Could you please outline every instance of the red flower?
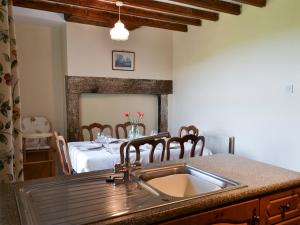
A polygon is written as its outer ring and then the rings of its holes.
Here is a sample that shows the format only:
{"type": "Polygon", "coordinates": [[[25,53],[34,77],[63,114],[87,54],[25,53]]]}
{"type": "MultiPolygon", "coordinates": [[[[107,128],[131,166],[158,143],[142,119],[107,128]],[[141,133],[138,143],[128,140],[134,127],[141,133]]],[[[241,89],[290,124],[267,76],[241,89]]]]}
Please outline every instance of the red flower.
{"type": "Polygon", "coordinates": [[[129,117],[130,113],[128,112],[124,112],[123,114],[125,117],[129,117]]]}
{"type": "Polygon", "coordinates": [[[142,112],[138,112],[136,113],[138,117],[140,117],[144,116],[144,113],[142,112]]]}
{"type": "Polygon", "coordinates": [[[12,76],[8,73],[4,75],[4,79],[5,79],[7,85],[12,85],[12,76]]]}

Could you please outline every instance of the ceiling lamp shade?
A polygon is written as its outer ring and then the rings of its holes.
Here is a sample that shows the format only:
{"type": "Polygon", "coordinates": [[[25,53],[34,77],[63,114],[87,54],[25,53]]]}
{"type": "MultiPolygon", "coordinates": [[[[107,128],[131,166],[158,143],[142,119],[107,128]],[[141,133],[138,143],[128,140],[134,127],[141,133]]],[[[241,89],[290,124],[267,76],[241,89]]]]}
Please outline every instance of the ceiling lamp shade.
{"type": "Polygon", "coordinates": [[[110,35],[112,40],[120,41],[124,41],[128,40],[129,35],[129,31],[125,28],[124,24],[121,22],[120,17],[120,7],[123,6],[123,2],[117,1],[116,4],[119,8],[119,20],[115,23],[114,27],[110,30],[110,35]]]}
{"type": "Polygon", "coordinates": [[[129,35],[129,31],[125,28],[124,24],[119,20],[116,24],[115,22],[114,29],[113,27],[110,31],[110,35],[112,40],[120,41],[124,41],[128,40],[129,35]]]}

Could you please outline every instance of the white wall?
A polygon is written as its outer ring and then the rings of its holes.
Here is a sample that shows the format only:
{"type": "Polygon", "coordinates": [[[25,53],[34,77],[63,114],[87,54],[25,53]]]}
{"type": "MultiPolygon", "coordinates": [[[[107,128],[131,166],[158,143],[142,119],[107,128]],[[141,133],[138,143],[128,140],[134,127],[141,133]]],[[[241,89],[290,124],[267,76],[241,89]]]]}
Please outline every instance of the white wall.
{"type": "MultiPolygon", "coordinates": [[[[94,26],[72,23],[65,23],[63,15],[49,12],[14,7],[14,14],[16,21],[16,25],[19,59],[19,68],[21,80],[22,116],[43,115],[49,118],[53,125],[54,129],[66,134],[66,121],[64,75],[76,76],[90,76],[151,79],[171,79],[172,75],[172,32],[160,29],[144,28],[131,31],[129,41],[121,43],[110,40],[109,29],[94,26]],[[111,67],[112,50],[127,50],[136,52],[136,70],[133,72],[113,71],[111,67]]],[[[84,106],[83,112],[82,123],[97,122],[102,122],[102,119],[113,125],[118,119],[124,119],[120,112],[127,111],[137,111],[136,107],[145,112],[145,120],[148,130],[157,128],[157,112],[156,97],[139,95],[124,100],[125,95],[118,98],[108,98],[99,94],[95,99],[95,95],[84,95],[80,104],[84,106]],[[106,115],[94,115],[95,111],[101,112],[102,108],[110,108],[122,100],[129,103],[117,112],[120,114],[116,119],[115,114],[111,115],[111,120],[107,121],[106,115]]]]}
{"type": "Polygon", "coordinates": [[[68,22],[66,28],[67,34],[68,76],[90,76],[127,78],[148,79],[172,79],[172,32],[166,30],[151,28],[140,28],[130,32],[129,40],[125,42],[118,42],[111,40],[109,33],[110,29],[106,28],[68,22]],[[135,71],[112,71],[112,50],[122,50],[135,52],[135,71]]]}
{"type": "Polygon", "coordinates": [[[173,50],[174,89],[173,106],[173,132],[182,124],[197,124],[202,131],[236,136],[236,154],[300,171],[299,152],[300,116],[300,85],[300,0],[274,0],[269,2],[266,8],[244,7],[241,16],[222,15],[218,23],[207,22],[200,28],[190,28],[188,34],[174,33],[173,50]],[[287,87],[290,83],[294,85],[294,94],[287,93],[287,87]]]}
{"type": "MultiPolygon", "coordinates": [[[[151,28],[140,28],[130,32],[129,40],[125,42],[118,42],[111,40],[109,33],[110,29],[106,28],[75,23],[66,22],[66,29],[67,51],[67,75],[74,76],[109,77],[141,79],[151,79],[168,80],[172,79],[172,32],[166,30],[151,28]],[[135,52],[135,71],[120,71],[112,70],[112,50],[118,50],[131,51],[135,52]]],[[[81,108],[81,124],[88,124],[92,122],[108,123],[114,126],[118,123],[125,122],[121,112],[128,111],[133,113],[137,111],[142,111],[146,114],[143,121],[146,125],[148,134],[152,129],[157,129],[157,100],[156,96],[137,95],[112,95],[108,96],[100,94],[98,95],[83,95],[80,102],[81,108]],[[114,110],[110,113],[107,113],[108,110],[114,110]]],[[[171,105],[171,96],[169,101],[171,105]]]]}
{"type": "MultiPolygon", "coordinates": [[[[157,130],[157,123],[158,119],[157,114],[158,110],[157,97],[153,95],[130,95],[102,94],[100,98],[98,94],[83,94],[80,99],[81,111],[80,109],[81,124],[90,124],[96,121],[98,121],[104,124],[111,124],[113,127],[117,124],[127,122],[127,118],[123,117],[123,113],[130,110],[131,116],[136,116],[136,112],[140,111],[145,112],[144,117],[142,121],[146,126],[146,134],[150,134],[151,130],[157,130]]],[[[113,131],[113,136],[115,136],[115,131],[113,131]]]]}
{"type": "Polygon", "coordinates": [[[51,122],[54,129],[64,133],[65,129],[65,110],[63,60],[62,53],[61,51],[63,44],[61,32],[61,27],[53,23],[43,23],[37,19],[38,23],[31,20],[27,17],[20,17],[16,13],[16,30],[20,80],[21,100],[22,117],[38,115],[47,117],[51,122]]]}

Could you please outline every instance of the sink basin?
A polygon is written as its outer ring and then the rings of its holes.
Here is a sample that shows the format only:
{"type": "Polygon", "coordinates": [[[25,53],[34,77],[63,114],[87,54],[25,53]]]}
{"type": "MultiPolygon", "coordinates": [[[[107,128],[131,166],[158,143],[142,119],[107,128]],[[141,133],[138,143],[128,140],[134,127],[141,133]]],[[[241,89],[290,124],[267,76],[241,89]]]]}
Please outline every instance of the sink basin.
{"type": "Polygon", "coordinates": [[[200,170],[184,164],[179,164],[181,165],[176,165],[140,171],[138,175],[139,180],[141,185],[150,191],[158,195],[162,195],[163,194],[168,196],[175,197],[183,198],[209,194],[213,193],[241,187],[244,186],[239,183],[226,178],[215,175],[206,171],[200,170]]]}

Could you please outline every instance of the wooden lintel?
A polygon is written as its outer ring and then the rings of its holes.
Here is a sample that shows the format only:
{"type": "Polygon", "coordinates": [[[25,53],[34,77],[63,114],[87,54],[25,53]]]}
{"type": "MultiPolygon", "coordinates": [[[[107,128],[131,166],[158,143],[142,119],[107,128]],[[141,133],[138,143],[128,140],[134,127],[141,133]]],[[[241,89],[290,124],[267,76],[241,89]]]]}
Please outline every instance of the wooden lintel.
{"type": "Polygon", "coordinates": [[[182,3],[199,7],[206,8],[212,10],[218,11],[235,15],[240,15],[241,13],[241,6],[238,4],[236,4],[224,1],[218,0],[170,0],[172,1],[182,3]]]}
{"type": "Polygon", "coordinates": [[[154,95],[158,96],[158,129],[161,131],[168,131],[168,94],[173,94],[173,85],[171,80],[158,80],[136,79],[122,79],[118,78],[96,77],[80,77],[66,76],[65,80],[66,86],[66,99],[68,136],[68,141],[74,141],[78,140],[78,136],[80,128],[80,103],[80,95],[86,93],[109,94],[147,94],[154,95]]]}

